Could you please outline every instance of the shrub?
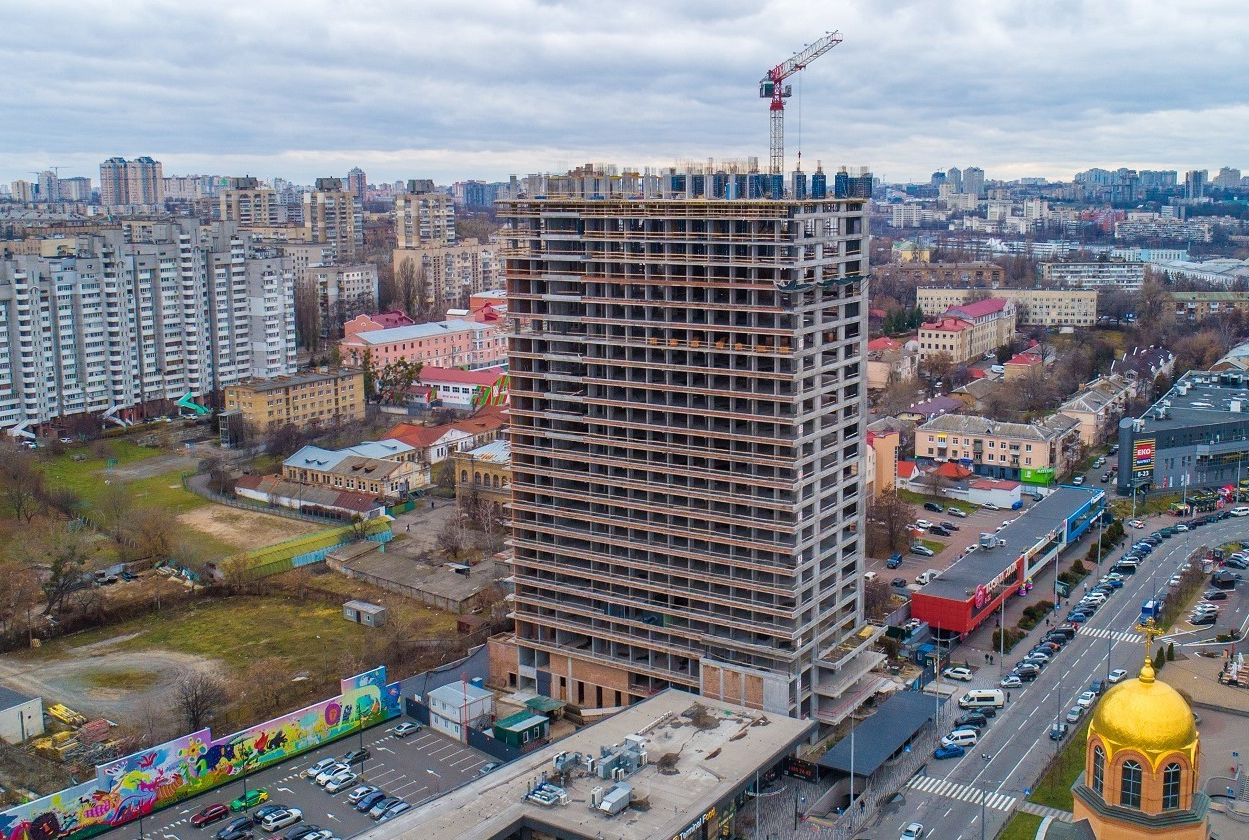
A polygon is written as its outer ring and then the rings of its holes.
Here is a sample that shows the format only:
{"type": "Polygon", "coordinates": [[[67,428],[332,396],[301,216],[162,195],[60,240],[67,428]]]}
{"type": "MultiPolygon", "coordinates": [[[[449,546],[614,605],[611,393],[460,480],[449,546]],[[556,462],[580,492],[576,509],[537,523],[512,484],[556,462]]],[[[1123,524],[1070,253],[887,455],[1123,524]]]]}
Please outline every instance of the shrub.
{"type": "Polygon", "coordinates": [[[1081,576],[1087,575],[1088,571],[1082,562],[1077,559],[1070,568],[1071,572],[1076,575],[1081,576]]]}
{"type": "Polygon", "coordinates": [[[1167,649],[1166,656],[1167,661],[1174,661],[1175,657],[1175,647],[1173,642],[1169,642],[1167,649]]]}
{"type": "Polygon", "coordinates": [[[1160,672],[1165,664],[1166,662],[1166,652],[1164,648],[1160,646],[1153,660],[1153,667],[1156,672],[1160,672]]]}

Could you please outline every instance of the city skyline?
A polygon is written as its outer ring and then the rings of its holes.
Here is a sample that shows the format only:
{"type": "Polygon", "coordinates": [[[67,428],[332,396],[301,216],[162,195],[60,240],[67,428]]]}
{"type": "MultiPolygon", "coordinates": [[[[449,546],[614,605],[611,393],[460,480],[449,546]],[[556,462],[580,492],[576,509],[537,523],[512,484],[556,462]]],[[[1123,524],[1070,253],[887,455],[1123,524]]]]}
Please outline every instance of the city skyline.
{"type": "Polygon", "coordinates": [[[726,2],[709,11],[692,4],[638,3],[607,17],[587,6],[526,0],[424,4],[417,15],[399,3],[354,7],[290,5],[187,7],[140,2],[104,11],[22,3],[6,3],[11,36],[1,49],[13,74],[0,99],[7,118],[0,134],[0,181],[24,179],[45,168],[97,177],[100,161],[151,154],[168,173],[283,176],[301,183],[361,165],[375,183],[420,176],[443,182],[567,169],[591,160],[660,167],[714,152],[719,157],[767,156],[767,106],[755,89],[760,75],[829,29],[842,31],[843,44],[795,78],[787,113],[787,169],[803,151],[804,166],[866,165],[887,181],[924,181],[931,170],[979,165],[990,179],[1032,176],[1065,180],[1086,167],[1202,170],[1243,165],[1240,138],[1249,124],[1249,97],[1240,83],[1249,62],[1238,50],[1236,33],[1249,31],[1249,13],[1234,3],[1210,2],[1175,9],[1160,3],[1061,3],[1061,13],[987,3],[831,4],[816,11],[795,2],[726,2]],[[135,50],[143,42],[166,49],[135,50]]]}

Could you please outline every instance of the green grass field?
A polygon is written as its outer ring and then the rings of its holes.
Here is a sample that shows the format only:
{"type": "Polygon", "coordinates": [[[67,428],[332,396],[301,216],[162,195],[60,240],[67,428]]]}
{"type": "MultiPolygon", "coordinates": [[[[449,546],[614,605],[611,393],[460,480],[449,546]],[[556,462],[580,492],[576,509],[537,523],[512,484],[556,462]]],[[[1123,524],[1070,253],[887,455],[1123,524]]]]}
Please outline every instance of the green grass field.
{"type": "Polygon", "coordinates": [[[899,489],[898,496],[909,503],[920,506],[929,501],[936,501],[947,509],[955,507],[969,514],[979,509],[977,505],[958,500],[953,500],[943,497],[935,497],[907,490],[899,489]]]}
{"type": "MultiPolygon", "coordinates": [[[[176,515],[196,508],[208,503],[205,499],[182,488],[180,470],[134,480],[118,479],[111,475],[107,459],[95,457],[88,448],[75,448],[65,454],[43,462],[42,469],[50,485],[68,487],[87,503],[95,506],[110,480],[124,480],[133,492],[135,504],[141,506],[153,505],[166,508],[176,515]],[[74,454],[87,456],[85,460],[73,461],[74,454]]],[[[109,442],[118,469],[161,455],[160,450],[142,447],[124,439],[109,442]]]]}
{"type": "Polygon", "coordinates": [[[1019,812],[1015,815],[998,836],[998,840],[1034,840],[1042,822],[1042,817],[1032,814],[1019,812]]]}
{"type": "Polygon", "coordinates": [[[1088,723],[1083,722],[1074,725],[1057,763],[1053,765],[1041,780],[1028,798],[1032,802],[1068,811],[1073,810],[1073,797],[1071,788],[1079,775],[1084,769],[1086,754],[1088,723]]]}
{"type": "MultiPolygon", "coordinates": [[[[145,650],[166,649],[221,661],[230,671],[241,672],[258,658],[278,657],[295,669],[322,670],[334,666],[347,654],[363,655],[370,635],[379,631],[343,620],[341,606],[281,597],[235,597],[221,600],[204,600],[201,604],[179,611],[167,610],[108,627],[80,633],[46,644],[43,648],[20,655],[31,658],[56,657],[73,648],[121,636],[134,635],[109,650],[133,651],[140,657],[145,650]]],[[[414,637],[450,636],[455,634],[455,616],[404,603],[402,613],[414,621],[414,637]]]]}

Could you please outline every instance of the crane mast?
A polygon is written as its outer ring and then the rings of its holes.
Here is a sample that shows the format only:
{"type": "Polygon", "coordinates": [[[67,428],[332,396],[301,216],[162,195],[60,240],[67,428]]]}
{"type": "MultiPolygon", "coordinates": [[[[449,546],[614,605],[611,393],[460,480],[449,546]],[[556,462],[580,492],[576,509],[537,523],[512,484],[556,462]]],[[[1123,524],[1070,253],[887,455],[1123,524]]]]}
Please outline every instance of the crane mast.
{"type": "Polygon", "coordinates": [[[792,95],[791,86],[783,83],[786,79],[807,66],[817,58],[830,50],[842,41],[841,32],[835,31],[826,34],[787,60],[771,69],[760,81],[760,98],[770,99],[770,142],[769,173],[775,175],[784,173],[784,99],[792,95]]]}

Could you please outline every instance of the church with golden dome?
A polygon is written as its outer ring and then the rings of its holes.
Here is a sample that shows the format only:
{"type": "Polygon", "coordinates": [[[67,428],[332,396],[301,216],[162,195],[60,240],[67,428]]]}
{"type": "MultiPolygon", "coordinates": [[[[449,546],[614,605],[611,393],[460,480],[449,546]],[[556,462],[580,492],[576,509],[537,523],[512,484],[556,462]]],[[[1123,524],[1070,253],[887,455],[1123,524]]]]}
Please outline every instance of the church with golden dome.
{"type": "MultiPolygon", "coordinates": [[[[1138,840],[1165,836],[1170,840],[1207,840],[1210,833],[1208,818],[1210,801],[1198,784],[1199,740],[1191,707],[1176,689],[1157,679],[1147,656],[1138,678],[1124,681],[1110,689],[1101,699],[1089,724],[1085,770],[1073,786],[1075,835],[1105,840],[1138,840]]],[[[1155,635],[1151,627],[1145,634],[1148,641],[1155,635]]]]}

